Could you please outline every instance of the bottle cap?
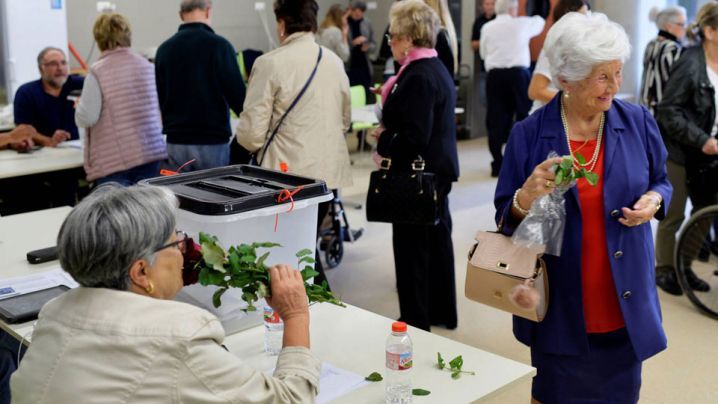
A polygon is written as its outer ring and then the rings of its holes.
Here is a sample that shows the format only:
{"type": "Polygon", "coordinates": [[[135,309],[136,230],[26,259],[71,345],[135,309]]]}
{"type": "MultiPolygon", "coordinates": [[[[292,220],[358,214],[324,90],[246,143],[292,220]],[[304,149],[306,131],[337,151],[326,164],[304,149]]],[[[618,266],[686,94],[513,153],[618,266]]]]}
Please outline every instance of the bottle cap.
{"type": "Polygon", "coordinates": [[[407,325],[405,322],[397,321],[392,324],[392,332],[406,332],[407,330],[407,325]]]}

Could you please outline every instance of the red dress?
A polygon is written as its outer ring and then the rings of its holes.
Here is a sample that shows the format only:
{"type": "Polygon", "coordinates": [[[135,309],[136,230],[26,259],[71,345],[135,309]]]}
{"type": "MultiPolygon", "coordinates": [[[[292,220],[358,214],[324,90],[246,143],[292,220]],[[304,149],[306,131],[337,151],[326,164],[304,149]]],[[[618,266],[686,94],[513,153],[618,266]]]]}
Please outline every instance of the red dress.
{"type": "MultiPolygon", "coordinates": [[[[577,187],[582,220],[581,266],[582,276],[583,308],[586,333],[604,333],[614,331],[625,326],[611,270],[606,238],[603,195],[604,151],[605,147],[601,147],[593,172],[600,174],[597,186],[592,186],[584,179],[578,180],[577,187]]],[[[574,152],[580,152],[587,160],[593,155],[596,145],[596,140],[591,140],[586,143],[579,141],[571,141],[571,147],[574,152]]]]}

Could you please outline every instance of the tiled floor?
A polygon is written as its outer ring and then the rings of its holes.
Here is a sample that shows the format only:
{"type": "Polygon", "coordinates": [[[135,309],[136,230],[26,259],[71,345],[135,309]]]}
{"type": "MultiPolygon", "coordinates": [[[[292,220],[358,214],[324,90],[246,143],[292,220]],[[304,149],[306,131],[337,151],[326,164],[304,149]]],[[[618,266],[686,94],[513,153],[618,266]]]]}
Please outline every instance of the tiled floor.
{"type": "MultiPolygon", "coordinates": [[[[461,177],[450,195],[450,200],[454,226],[453,239],[455,248],[459,319],[459,327],[452,331],[436,328],[432,332],[525,363],[529,363],[529,350],[514,339],[511,332],[511,319],[509,315],[466,299],[463,295],[465,272],[465,258],[476,231],[494,229],[494,211],[492,200],[496,181],[488,175],[490,158],[485,139],[459,142],[461,177]]],[[[669,344],[667,350],[644,363],[641,403],[718,403],[718,322],[699,313],[685,297],[676,297],[659,292],[669,344]]],[[[340,266],[328,272],[328,276],[333,288],[347,302],[394,319],[399,315],[394,276],[390,225],[366,222],[363,210],[357,210],[347,207],[350,225],[365,228],[363,237],[353,244],[345,244],[344,258],[340,266]]],[[[361,156],[353,155],[354,186],[343,190],[344,204],[364,203],[369,173],[374,168],[368,152],[361,156]]],[[[529,403],[530,383],[524,383],[491,399],[490,403],[529,403]]]]}

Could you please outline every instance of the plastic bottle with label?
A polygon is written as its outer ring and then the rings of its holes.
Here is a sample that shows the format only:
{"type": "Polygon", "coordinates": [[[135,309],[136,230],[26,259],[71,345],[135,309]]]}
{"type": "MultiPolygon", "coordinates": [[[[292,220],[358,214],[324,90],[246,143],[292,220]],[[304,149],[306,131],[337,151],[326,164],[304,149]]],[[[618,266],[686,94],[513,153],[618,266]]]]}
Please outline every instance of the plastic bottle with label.
{"type": "Polygon", "coordinates": [[[392,325],[392,333],[387,337],[386,348],[386,377],[385,402],[388,404],[406,404],[412,402],[412,392],[411,373],[413,365],[413,347],[411,339],[407,332],[407,324],[403,322],[394,322],[392,325]]]}
{"type": "Polygon", "coordinates": [[[263,310],[264,323],[265,327],[265,351],[271,355],[278,355],[282,349],[284,324],[278,313],[273,310],[270,306],[265,303],[263,310]]]}

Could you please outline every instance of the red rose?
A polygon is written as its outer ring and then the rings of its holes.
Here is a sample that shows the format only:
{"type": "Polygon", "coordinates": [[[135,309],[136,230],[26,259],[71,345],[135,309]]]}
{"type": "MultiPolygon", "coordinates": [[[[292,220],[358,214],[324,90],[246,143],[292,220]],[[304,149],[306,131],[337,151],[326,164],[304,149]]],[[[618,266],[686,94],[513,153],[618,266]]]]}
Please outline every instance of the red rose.
{"type": "Polygon", "coordinates": [[[183,273],[183,282],[185,286],[194,284],[198,282],[199,269],[197,264],[202,260],[201,247],[199,244],[195,243],[193,239],[188,237],[185,242],[185,251],[183,255],[184,260],[183,273]]]}

